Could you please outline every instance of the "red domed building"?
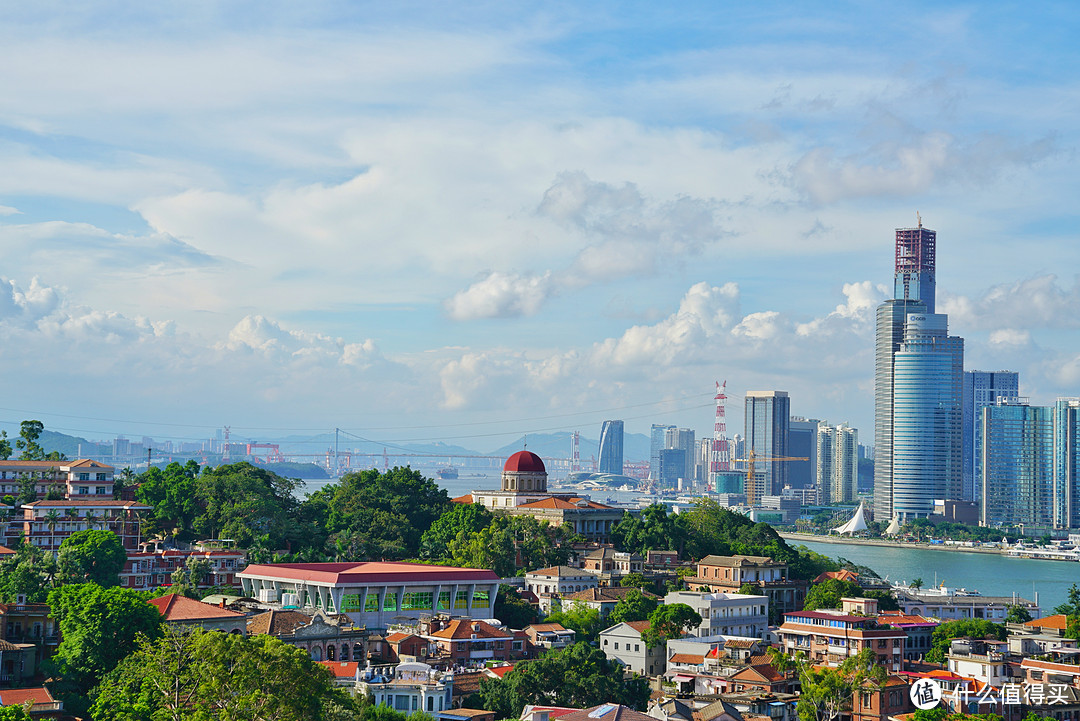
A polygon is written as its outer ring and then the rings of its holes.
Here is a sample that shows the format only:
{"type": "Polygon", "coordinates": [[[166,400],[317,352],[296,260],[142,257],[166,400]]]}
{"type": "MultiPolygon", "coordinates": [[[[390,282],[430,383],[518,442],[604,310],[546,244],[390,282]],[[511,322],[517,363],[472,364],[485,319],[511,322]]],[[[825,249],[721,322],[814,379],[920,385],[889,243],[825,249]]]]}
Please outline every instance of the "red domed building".
{"type": "Polygon", "coordinates": [[[523,449],[511,455],[503,466],[500,490],[477,490],[472,493],[452,500],[462,503],[478,503],[496,512],[518,515],[530,515],[553,524],[571,523],[577,533],[591,540],[608,541],[611,528],[621,520],[623,511],[573,494],[552,494],[547,491],[548,474],[544,462],[538,455],[523,449]]]}

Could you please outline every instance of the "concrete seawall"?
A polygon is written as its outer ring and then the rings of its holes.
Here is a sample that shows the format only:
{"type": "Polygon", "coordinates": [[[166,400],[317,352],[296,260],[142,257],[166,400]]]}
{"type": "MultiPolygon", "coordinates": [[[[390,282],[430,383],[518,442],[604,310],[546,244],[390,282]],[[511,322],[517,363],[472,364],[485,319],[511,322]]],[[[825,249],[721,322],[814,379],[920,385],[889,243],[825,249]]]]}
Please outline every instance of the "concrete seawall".
{"type": "Polygon", "coordinates": [[[862,545],[892,548],[934,550],[996,555],[1006,556],[1007,552],[1001,549],[993,548],[981,548],[922,543],[892,541],[880,539],[871,539],[820,535],[786,532],[778,532],[781,537],[794,543],[805,542],[846,545],[862,545]]]}

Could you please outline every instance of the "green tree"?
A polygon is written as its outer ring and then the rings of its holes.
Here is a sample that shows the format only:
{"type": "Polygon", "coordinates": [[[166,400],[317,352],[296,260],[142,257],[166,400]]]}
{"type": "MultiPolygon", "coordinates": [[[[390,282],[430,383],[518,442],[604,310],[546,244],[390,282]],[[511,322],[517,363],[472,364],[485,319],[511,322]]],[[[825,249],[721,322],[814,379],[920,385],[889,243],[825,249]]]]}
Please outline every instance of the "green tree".
{"type": "Polygon", "coordinates": [[[578,642],[594,643],[597,639],[602,628],[602,620],[598,610],[574,601],[569,607],[554,611],[543,620],[550,623],[559,623],[565,628],[574,630],[578,642]]]}
{"type": "Polygon", "coordinates": [[[925,660],[930,663],[944,664],[946,660],[946,654],[953,639],[966,637],[981,638],[991,637],[1001,641],[1006,639],[1006,630],[1004,626],[982,619],[961,619],[943,623],[933,630],[931,637],[931,649],[925,656],[925,660]]]}
{"type": "Polygon", "coordinates": [[[641,589],[645,588],[645,586],[649,585],[643,574],[635,572],[628,574],[620,580],[620,586],[641,589]]]}
{"type": "Polygon", "coordinates": [[[909,586],[913,590],[917,591],[921,589],[923,585],[923,580],[920,576],[910,581],[909,586]]]}
{"type": "Polygon", "coordinates": [[[649,625],[641,634],[643,642],[650,648],[660,645],[671,639],[680,637],[691,630],[698,627],[702,622],[702,617],[687,604],[676,603],[660,606],[651,613],[648,619],[649,625]]]}
{"type": "Polygon", "coordinates": [[[1029,611],[1024,607],[1020,605],[1011,605],[1007,607],[1006,623],[1022,624],[1032,620],[1032,617],[1029,611]]]}
{"type": "Polygon", "coordinates": [[[58,563],[61,576],[71,583],[92,582],[104,587],[119,585],[119,576],[127,559],[126,552],[116,534],[107,530],[84,530],[73,533],[62,541],[58,555],[58,563]]]}
{"type": "Polygon", "coordinates": [[[623,622],[648,620],[650,616],[657,608],[659,604],[657,600],[646,595],[639,590],[635,589],[627,593],[616,605],[609,615],[608,624],[615,624],[623,622]]]}
{"type": "Polygon", "coordinates": [[[206,559],[200,559],[190,556],[186,561],[184,566],[176,569],[171,575],[172,585],[168,588],[169,592],[184,595],[190,598],[197,599],[201,598],[198,586],[210,572],[210,561],[206,559]]]}
{"type": "Polygon", "coordinates": [[[611,529],[611,540],[617,550],[638,553],[643,555],[650,550],[670,550],[677,551],[681,554],[687,541],[687,530],[675,522],[675,515],[668,513],[667,507],[662,504],[654,504],[644,509],[637,517],[626,512],[618,523],[611,529]]]}
{"type": "Polygon", "coordinates": [[[26,601],[32,603],[45,603],[50,589],[54,585],[57,568],[54,555],[25,541],[15,548],[16,554],[0,562],[0,599],[8,603],[15,603],[20,596],[25,597],[26,601]]]}
{"type": "Polygon", "coordinates": [[[319,721],[328,718],[328,709],[338,712],[355,710],[355,705],[345,692],[336,688],[330,672],[311,660],[307,653],[268,635],[246,637],[197,629],[180,631],[168,629],[155,641],[146,639],[106,677],[99,689],[91,712],[95,721],[157,721],[161,719],[193,719],[199,721],[231,721],[243,719],[288,719],[298,721],[319,721]]]}
{"type": "Polygon", "coordinates": [[[420,557],[426,559],[447,560],[451,559],[450,546],[462,531],[467,535],[478,533],[490,525],[493,519],[492,513],[482,505],[476,503],[468,504],[453,504],[451,509],[444,513],[422,534],[420,542],[420,557]]]}
{"type": "Polygon", "coordinates": [[[20,706],[10,706],[0,707],[0,721],[29,721],[32,717],[28,715],[24,707],[20,706]]]}
{"type": "Polygon", "coordinates": [[[235,539],[240,547],[247,548],[253,545],[258,538],[265,535],[271,548],[284,548],[297,539],[297,531],[293,515],[299,504],[293,494],[299,482],[294,479],[286,479],[245,462],[204,469],[196,481],[194,490],[201,510],[193,525],[196,533],[203,537],[235,539]]]}
{"type": "Polygon", "coordinates": [[[156,640],[161,634],[161,616],[157,609],[149,604],[138,591],[116,587],[105,588],[93,583],[68,584],[52,590],[47,598],[62,638],[55,655],[48,664],[50,673],[61,677],[58,689],[72,713],[83,716],[86,709],[88,692],[138,647],[141,638],[156,640]]]}
{"type": "Polygon", "coordinates": [[[840,599],[844,597],[863,597],[862,588],[853,582],[833,578],[813,585],[806,595],[803,609],[809,611],[824,608],[838,608],[842,605],[840,599]]]}
{"type": "Polygon", "coordinates": [[[741,585],[738,592],[739,594],[750,595],[763,595],[762,588],[759,583],[747,582],[741,585]]]}
{"type": "Polygon", "coordinates": [[[450,545],[451,561],[454,565],[475,568],[488,568],[503,577],[515,575],[517,554],[512,531],[504,524],[494,524],[477,532],[459,531],[457,538],[450,545]]]}
{"type": "Polygon", "coordinates": [[[559,706],[585,708],[603,703],[618,703],[643,711],[649,697],[647,681],[641,677],[626,678],[619,663],[606,659],[604,652],[580,642],[566,649],[547,653],[539,659],[519,662],[503,679],[481,679],[479,694],[483,707],[495,712],[497,718],[517,718],[526,704],[559,706]]]}
{"type": "Polygon", "coordinates": [[[9,460],[13,452],[12,446],[6,431],[0,431],[0,460],[9,460]]]}
{"type": "Polygon", "coordinates": [[[1074,582],[1070,587],[1067,593],[1067,601],[1057,606],[1054,610],[1055,614],[1061,614],[1069,616],[1080,616],[1080,588],[1074,582]]]}
{"type": "Polygon", "coordinates": [[[46,460],[46,455],[43,448],[37,442],[44,428],[43,422],[37,420],[24,420],[20,425],[20,437],[16,442],[16,448],[22,451],[18,460],[38,461],[46,460]]]}
{"type": "Polygon", "coordinates": [[[514,588],[508,585],[501,584],[495,602],[494,611],[495,617],[512,629],[522,629],[538,620],[538,612],[535,608],[521,597],[514,588]]]}
{"type": "Polygon", "coordinates": [[[147,516],[146,533],[170,533],[175,529],[180,529],[180,537],[184,540],[192,540],[195,520],[200,511],[197,495],[197,479],[200,473],[200,466],[193,459],[182,466],[175,461],[163,468],[151,467],[137,478],[136,500],[151,506],[152,510],[147,516]]]}
{"type": "Polygon", "coordinates": [[[801,663],[799,671],[801,690],[797,708],[800,721],[831,721],[839,716],[844,707],[850,703],[854,690],[860,688],[881,688],[888,676],[884,668],[875,664],[876,657],[873,649],[864,649],[855,656],[847,658],[836,668],[801,663]]]}

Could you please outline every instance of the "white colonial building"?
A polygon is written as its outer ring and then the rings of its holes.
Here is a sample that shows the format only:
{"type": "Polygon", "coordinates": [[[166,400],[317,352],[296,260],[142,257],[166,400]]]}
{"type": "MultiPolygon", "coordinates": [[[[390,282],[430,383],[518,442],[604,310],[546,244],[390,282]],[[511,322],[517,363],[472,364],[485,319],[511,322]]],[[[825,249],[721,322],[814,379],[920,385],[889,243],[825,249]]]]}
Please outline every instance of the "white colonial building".
{"type": "Polygon", "coordinates": [[[719,592],[710,593],[683,591],[668,593],[663,600],[666,605],[680,603],[690,606],[702,617],[702,624],[690,633],[700,637],[728,635],[757,638],[761,638],[768,628],[768,597],[763,595],[754,595],[719,592]]]}

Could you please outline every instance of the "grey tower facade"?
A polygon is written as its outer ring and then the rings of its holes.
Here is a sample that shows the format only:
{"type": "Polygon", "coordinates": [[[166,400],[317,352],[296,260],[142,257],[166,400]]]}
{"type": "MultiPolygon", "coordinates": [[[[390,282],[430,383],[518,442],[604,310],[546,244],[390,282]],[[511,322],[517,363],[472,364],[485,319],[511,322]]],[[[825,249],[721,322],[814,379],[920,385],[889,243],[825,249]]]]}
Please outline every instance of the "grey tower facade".
{"type": "Polygon", "coordinates": [[[603,422],[599,448],[599,455],[598,468],[599,472],[619,475],[623,474],[623,456],[624,424],[622,420],[611,420],[603,422]]]}
{"type": "Polygon", "coordinates": [[[789,455],[789,436],[790,404],[788,393],[784,391],[750,391],[745,398],[745,447],[747,459],[752,451],[755,457],[754,487],[746,489],[748,501],[751,505],[766,495],[779,495],[788,481],[788,467],[786,463],[769,461],[769,457],[783,457],[789,455]]]}
{"type": "Polygon", "coordinates": [[[947,316],[934,313],[936,285],[936,233],[920,224],[917,228],[896,229],[894,298],[881,303],[876,314],[875,371],[875,446],[874,511],[878,522],[898,517],[902,520],[931,515],[935,499],[962,499],[962,417],[963,339],[947,335],[947,316]]]}

